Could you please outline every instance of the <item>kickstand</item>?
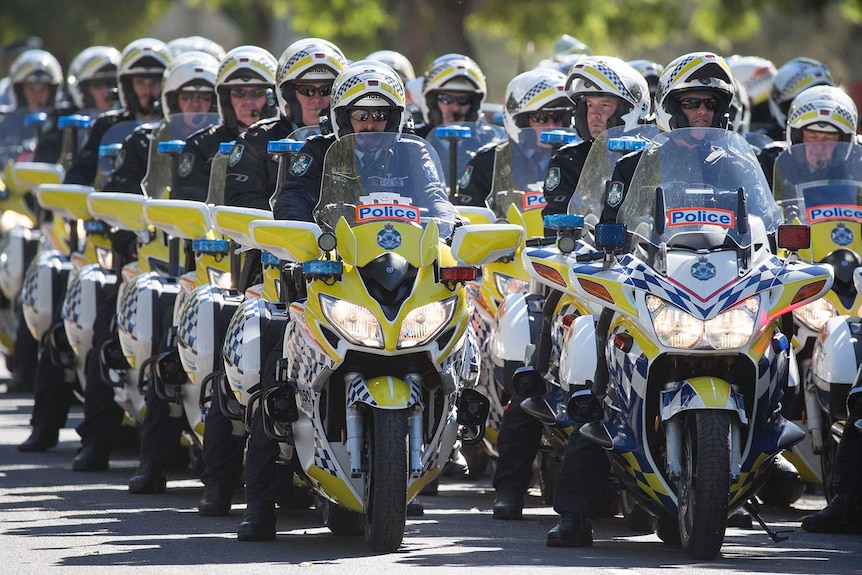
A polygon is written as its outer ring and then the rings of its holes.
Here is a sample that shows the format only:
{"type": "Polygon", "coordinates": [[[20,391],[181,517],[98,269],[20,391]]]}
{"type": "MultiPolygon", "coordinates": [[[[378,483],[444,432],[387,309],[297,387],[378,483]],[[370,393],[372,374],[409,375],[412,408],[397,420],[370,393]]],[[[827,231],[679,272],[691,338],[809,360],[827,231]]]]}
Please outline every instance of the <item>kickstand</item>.
{"type": "Polygon", "coordinates": [[[772,540],[776,543],[788,540],[790,538],[781,534],[785,533],[793,533],[793,529],[778,531],[772,530],[765,522],[760,515],[759,510],[759,505],[755,498],[750,498],[743,506],[748,513],[753,517],[772,540]]]}

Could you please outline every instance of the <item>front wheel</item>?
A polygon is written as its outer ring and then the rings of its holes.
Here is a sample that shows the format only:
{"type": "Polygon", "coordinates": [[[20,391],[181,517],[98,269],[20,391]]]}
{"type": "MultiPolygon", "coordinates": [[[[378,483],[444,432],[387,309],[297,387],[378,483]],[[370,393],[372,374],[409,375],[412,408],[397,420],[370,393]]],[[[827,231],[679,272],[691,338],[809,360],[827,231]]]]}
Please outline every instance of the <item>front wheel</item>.
{"type": "Polygon", "coordinates": [[[678,497],[680,537],[684,551],[690,558],[710,560],[717,556],[723,543],[728,513],[728,497],[730,485],[730,416],[728,412],[706,410],[687,413],[683,436],[683,473],[680,480],[678,497]]]}
{"type": "Polygon", "coordinates": [[[368,410],[371,419],[366,438],[368,474],[366,480],[365,506],[366,512],[365,539],[371,549],[378,552],[391,552],[397,550],[402,541],[406,524],[407,464],[408,453],[407,442],[407,410],[382,410],[368,410]]]}

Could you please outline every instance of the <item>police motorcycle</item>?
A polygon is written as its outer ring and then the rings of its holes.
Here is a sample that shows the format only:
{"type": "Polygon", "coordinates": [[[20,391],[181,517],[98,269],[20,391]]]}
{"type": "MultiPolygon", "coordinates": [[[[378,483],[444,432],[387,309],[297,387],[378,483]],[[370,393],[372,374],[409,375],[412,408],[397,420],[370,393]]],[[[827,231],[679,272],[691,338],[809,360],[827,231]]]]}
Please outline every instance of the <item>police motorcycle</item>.
{"type": "MultiPolygon", "coordinates": [[[[137,423],[142,422],[145,414],[145,389],[157,376],[155,368],[159,347],[169,330],[173,307],[180,290],[179,273],[182,265],[177,242],[172,243],[169,236],[149,223],[145,216],[145,203],[150,198],[169,197],[176,166],[174,156],[159,153],[159,145],[165,142],[183,140],[193,133],[218,121],[219,117],[214,113],[172,114],[156,126],[151,135],[146,176],[140,184],[144,195],[106,191],[93,193],[88,198],[88,205],[92,215],[114,229],[135,233],[137,246],[137,259],[123,265],[119,273],[119,291],[117,299],[116,328],[111,337],[100,345],[97,351],[105,379],[113,382],[115,400],[137,423]]],[[[172,409],[171,416],[182,417],[180,409],[172,409]]]]}
{"type": "MultiPolygon", "coordinates": [[[[498,244],[517,243],[524,231],[516,226],[464,226],[455,234],[452,249],[440,241],[450,235],[454,222],[422,217],[425,202],[444,197],[437,154],[422,138],[382,132],[345,135],[332,144],[325,157],[320,199],[314,213],[315,223],[284,221],[251,223],[250,234],[255,246],[289,262],[301,263],[307,297],[291,301],[278,374],[279,386],[265,393],[263,401],[265,427],[281,442],[284,457],[294,460],[297,471],[323,501],[324,521],[333,533],[363,533],[373,551],[394,552],[403,540],[408,502],[441,473],[457,440],[459,423],[479,428],[473,439],[479,439],[488,408],[487,400],[471,388],[479,365],[464,294],[464,282],[477,274],[475,266],[499,255],[498,244]],[[379,173],[379,165],[359,167],[356,150],[379,150],[411,175],[393,178],[379,173]]],[[[225,345],[226,368],[230,352],[225,345]]]]}
{"type": "MultiPolygon", "coordinates": [[[[781,416],[781,400],[795,382],[788,339],[781,331],[780,316],[821,297],[833,284],[832,266],[799,262],[796,252],[809,244],[808,226],[782,226],[782,212],[773,199],[749,144],[734,132],[709,128],[678,129],[655,137],[642,154],[628,192],[620,205],[616,224],[598,224],[594,230],[598,254],[575,254],[569,235],[560,235],[555,246],[527,247],[523,253],[532,277],[587,302],[615,311],[602,346],[610,373],[606,390],[590,388],[597,362],[588,352],[561,358],[561,384],[573,391],[567,411],[581,426],[578,432],[607,449],[616,478],[655,519],[656,532],[665,543],[679,543],[691,558],[712,559],[721,551],[728,516],[744,505],[776,542],[782,537],[767,527],[749,501],[765,481],[771,460],[778,452],[802,440],[805,432],[781,416]],[[781,260],[772,250],[773,241],[790,256],[781,260]]],[[[620,200],[619,188],[608,190],[620,200]]]]}
{"type": "MultiPolygon", "coordinates": [[[[477,279],[467,283],[467,298],[473,309],[471,320],[480,347],[482,364],[477,389],[489,398],[491,405],[483,442],[463,447],[462,452],[468,463],[468,479],[477,479],[482,476],[490,460],[497,458],[496,441],[505,406],[511,394],[511,374],[524,363],[525,349],[535,340],[530,334],[538,329],[538,324],[529,325],[529,314],[541,313],[541,298],[531,298],[527,307],[520,307],[509,318],[520,320],[523,324],[510,324],[497,330],[496,317],[504,298],[509,294],[525,294],[529,292],[530,280],[519,259],[509,254],[485,265],[477,279]]],[[[561,129],[543,132],[530,128],[520,128],[518,138],[495,150],[491,187],[485,208],[458,206],[459,214],[473,223],[524,222],[527,238],[541,237],[543,233],[541,210],[545,205],[542,186],[547,165],[554,150],[561,145],[578,141],[575,130],[561,129]]],[[[519,300],[518,305],[528,300],[519,300]]]]}
{"type": "Polygon", "coordinates": [[[835,271],[835,281],[826,296],[793,311],[794,339],[802,379],[804,404],[800,405],[808,440],[795,446],[788,456],[796,465],[805,480],[814,483],[822,483],[827,501],[831,499],[830,477],[836,447],[841,438],[846,417],[847,395],[856,378],[859,355],[856,350],[862,344],[856,343],[862,297],[854,286],[854,272],[862,263],[862,235],[858,226],[862,220],[862,187],[862,153],[854,144],[829,142],[794,145],[776,158],[774,186],[775,196],[788,221],[808,224],[811,228],[812,239],[810,248],[798,252],[803,261],[831,264],[835,271]],[[807,156],[823,157],[825,153],[829,159],[825,166],[815,170],[808,168],[807,156]]]}

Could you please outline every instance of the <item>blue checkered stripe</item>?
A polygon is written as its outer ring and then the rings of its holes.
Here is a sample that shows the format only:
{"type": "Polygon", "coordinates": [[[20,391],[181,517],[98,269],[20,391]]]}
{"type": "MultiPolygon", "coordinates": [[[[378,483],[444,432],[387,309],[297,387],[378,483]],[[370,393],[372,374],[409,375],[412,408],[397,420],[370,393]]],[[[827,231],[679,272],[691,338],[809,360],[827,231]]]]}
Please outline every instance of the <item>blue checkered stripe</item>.
{"type": "Polygon", "coordinates": [[[226,334],[223,349],[223,357],[231,366],[239,366],[241,359],[241,352],[243,345],[243,339],[244,327],[247,322],[256,319],[259,323],[260,310],[259,306],[260,302],[259,298],[252,298],[243,302],[241,307],[234,314],[229,323],[226,334]]]}
{"type": "Polygon", "coordinates": [[[65,321],[76,324],[79,322],[80,316],[81,305],[83,294],[82,285],[83,287],[82,279],[88,271],[88,266],[80,269],[73,270],[70,276],[65,297],[62,305],[61,312],[62,317],[65,321]]]}
{"type": "Polygon", "coordinates": [[[311,342],[306,342],[304,338],[304,331],[294,322],[289,322],[285,334],[285,351],[286,357],[290,358],[290,380],[303,387],[312,387],[325,369],[335,367],[330,358],[311,342]]]}
{"type": "Polygon", "coordinates": [[[178,340],[182,342],[184,346],[194,351],[197,339],[199,312],[202,303],[210,303],[213,301],[212,290],[212,286],[206,285],[198,288],[189,295],[183,305],[178,324],[178,330],[177,334],[178,340]]]}
{"type": "MultiPolygon", "coordinates": [[[[348,406],[358,402],[366,404],[372,407],[377,407],[376,402],[371,395],[367,386],[353,381],[348,388],[346,403],[348,406]]],[[[409,402],[410,405],[418,404],[422,404],[421,390],[414,384],[411,389],[411,394],[409,402]]]]}
{"type": "Polygon", "coordinates": [[[145,283],[148,275],[155,272],[149,272],[138,276],[135,281],[126,286],[126,289],[122,291],[118,304],[117,310],[118,328],[125,333],[131,334],[135,333],[138,305],[139,285],[145,283]]]}
{"type": "MultiPolygon", "coordinates": [[[[744,278],[716,296],[708,305],[701,306],[695,302],[690,294],[668,282],[648,266],[630,255],[622,257],[616,270],[627,275],[624,284],[647,292],[670,302],[681,309],[696,317],[703,319],[726,310],[743,300],[773,286],[781,283],[782,278],[792,271],[816,275],[822,273],[822,268],[815,266],[796,266],[791,270],[786,269],[777,257],[773,256],[764,262],[744,278]]],[[[593,275],[602,269],[598,266],[586,265],[573,268],[575,274],[593,275]]]]}
{"type": "Polygon", "coordinates": [[[316,418],[312,418],[312,423],[314,430],[314,452],[313,459],[314,465],[327,472],[333,476],[338,477],[338,470],[335,459],[321,439],[324,433],[319,427],[316,418]]]}
{"type": "Polygon", "coordinates": [[[40,267],[49,265],[47,260],[50,260],[50,252],[41,252],[38,257],[27,269],[25,275],[20,296],[22,303],[25,307],[35,307],[38,288],[38,279],[40,267]]]}

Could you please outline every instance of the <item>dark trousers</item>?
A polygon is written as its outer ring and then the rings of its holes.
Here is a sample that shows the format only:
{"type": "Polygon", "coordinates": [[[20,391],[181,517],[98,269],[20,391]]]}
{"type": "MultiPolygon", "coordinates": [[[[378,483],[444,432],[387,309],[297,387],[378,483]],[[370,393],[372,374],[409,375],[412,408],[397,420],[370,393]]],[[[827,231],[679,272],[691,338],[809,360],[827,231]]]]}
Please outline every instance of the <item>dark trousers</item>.
{"type": "Polygon", "coordinates": [[[505,409],[501,422],[497,443],[499,457],[492,482],[496,491],[510,491],[523,494],[528,488],[532,479],[532,466],[540,445],[543,425],[534,417],[524,412],[520,405],[522,398],[514,395],[505,409]]]}
{"type": "Polygon", "coordinates": [[[855,420],[851,419],[846,424],[843,436],[837,447],[831,478],[831,486],[834,494],[843,494],[862,495],[862,433],[854,426],[855,420]]]}
{"type": "Polygon", "coordinates": [[[34,429],[59,430],[65,426],[69,409],[73,400],[73,382],[67,376],[67,369],[53,362],[47,347],[42,345],[37,358],[34,382],[34,405],[30,424],[34,429]]]}
{"type": "Polygon", "coordinates": [[[118,285],[107,285],[102,292],[103,299],[99,304],[96,321],[94,326],[93,347],[88,354],[85,364],[86,383],[84,409],[84,420],[76,429],[82,440],[84,446],[93,445],[106,451],[110,451],[120,430],[124,413],[122,408],[114,401],[114,389],[112,383],[102,377],[99,359],[99,349],[111,334],[112,320],[116,311],[118,285]]]}
{"type": "Polygon", "coordinates": [[[573,513],[592,518],[598,518],[603,510],[610,473],[610,465],[605,451],[600,445],[585,438],[576,432],[568,440],[555,494],[554,509],[558,514],[573,513]]]}
{"type": "Polygon", "coordinates": [[[201,476],[201,481],[207,486],[219,488],[230,492],[239,485],[243,462],[243,453],[246,441],[246,435],[238,436],[233,434],[233,423],[222,413],[218,400],[214,400],[206,415],[203,439],[202,455],[204,466],[204,470],[201,476]]]}

